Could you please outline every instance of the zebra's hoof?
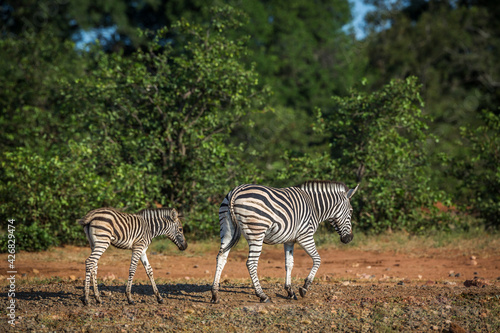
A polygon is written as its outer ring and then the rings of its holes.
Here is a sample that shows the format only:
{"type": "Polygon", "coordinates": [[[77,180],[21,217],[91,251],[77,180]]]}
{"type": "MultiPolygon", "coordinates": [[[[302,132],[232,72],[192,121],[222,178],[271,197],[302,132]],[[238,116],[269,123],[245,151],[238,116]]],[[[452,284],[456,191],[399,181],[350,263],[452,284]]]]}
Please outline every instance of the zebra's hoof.
{"type": "Polygon", "coordinates": [[[260,298],[260,302],[263,303],[270,303],[270,298],[266,296],[265,298],[260,298]]]}
{"type": "Polygon", "coordinates": [[[305,297],[307,293],[307,289],[306,289],[302,287],[299,288],[299,292],[301,296],[301,297],[305,297]]]}
{"type": "Polygon", "coordinates": [[[161,298],[159,299],[158,300],[159,305],[160,304],[164,304],[164,300],[161,298]]]}
{"type": "Polygon", "coordinates": [[[129,305],[134,305],[135,303],[135,301],[131,300],[128,301],[129,305]]]}
{"type": "Polygon", "coordinates": [[[214,304],[218,304],[219,302],[219,300],[217,296],[212,296],[211,303],[214,304]]]}
{"type": "Polygon", "coordinates": [[[298,299],[295,293],[293,292],[289,292],[287,298],[288,299],[292,299],[296,300],[298,299]]]}
{"type": "Polygon", "coordinates": [[[89,301],[84,299],[82,301],[84,306],[89,306],[89,301]]]}

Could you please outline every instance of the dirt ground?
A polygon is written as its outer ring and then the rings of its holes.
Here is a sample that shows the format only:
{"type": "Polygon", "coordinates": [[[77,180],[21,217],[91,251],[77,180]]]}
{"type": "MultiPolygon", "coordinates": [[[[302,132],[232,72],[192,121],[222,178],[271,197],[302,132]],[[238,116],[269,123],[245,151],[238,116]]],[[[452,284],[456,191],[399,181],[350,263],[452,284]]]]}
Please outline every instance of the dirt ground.
{"type": "MultiPolygon", "coordinates": [[[[261,305],[254,293],[245,263],[247,255],[247,249],[232,250],[224,270],[220,290],[221,303],[214,305],[210,303],[210,290],[215,268],[216,249],[200,250],[182,253],[173,249],[160,254],[150,250],[148,255],[160,292],[165,299],[165,304],[157,304],[143,268],[139,263],[132,290],[136,305],[127,305],[125,294],[125,285],[128,273],[131,252],[109,248],[99,262],[98,276],[104,304],[97,306],[91,290],[91,306],[85,307],[82,303],[85,258],[90,254],[89,248],[69,246],[39,253],[17,253],[15,264],[15,297],[8,297],[8,290],[13,287],[7,283],[7,254],[0,255],[3,293],[0,293],[0,310],[3,316],[0,331],[44,331],[124,332],[157,331],[259,331],[348,331],[356,332],[401,331],[429,331],[452,332],[479,331],[500,332],[500,255],[498,251],[483,252],[479,255],[431,249],[410,253],[360,251],[355,249],[319,249],[323,262],[306,297],[295,300],[286,299],[283,287],[285,271],[283,247],[264,247],[258,271],[264,290],[271,297],[272,303],[261,305]],[[14,325],[4,325],[9,313],[7,308],[13,299],[16,304],[14,325]]],[[[312,261],[304,251],[297,247],[292,275],[295,293],[311,269],[312,261]]]]}

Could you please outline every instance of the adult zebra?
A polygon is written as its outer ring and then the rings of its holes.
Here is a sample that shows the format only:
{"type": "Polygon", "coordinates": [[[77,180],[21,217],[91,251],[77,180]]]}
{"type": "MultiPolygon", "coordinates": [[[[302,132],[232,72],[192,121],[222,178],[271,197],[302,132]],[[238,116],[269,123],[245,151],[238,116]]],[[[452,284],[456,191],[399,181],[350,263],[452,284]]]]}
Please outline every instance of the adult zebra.
{"type": "Polygon", "coordinates": [[[120,249],[132,249],[132,255],[126,291],[127,300],[130,304],[134,304],[131,295],[131,287],[139,259],[140,259],[150,280],[158,302],[163,304],[163,300],[159,293],[153,277],[153,271],[147,259],[146,251],[153,238],[160,235],[165,235],[176,244],[180,250],[185,250],[188,246],[183,234],[182,225],[176,210],[167,208],[153,209],[146,209],[136,214],[129,214],[121,212],[113,208],[100,208],[91,211],[83,218],[78,223],[84,227],[85,233],[90,244],[92,252],[86,261],[86,272],[84,296],[84,304],[89,305],[89,288],[91,276],[93,284],[96,301],[101,304],[101,300],[97,285],[97,262],[110,244],[120,249]]]}
{"type": "Polygon", "coordinates": [[[340,236],[342,243],[349,243],[353,238],[351,223],[352,208],[349,202],[359,185],[350,190],[342,183],[327,181],[309,181],[299,186],[286,188],[274,188],[258,185],[248,184],[238,186],[227,194],[220,207],[219,212],[221,243],[221,247],[217,257],[217,265],[212,290],[212,303],[219,303],[218,293],[220,277],[228,256],[230,249],[238,243],[241,232],[249,243],[249,252],[247,265],[256,293],[261,302],[269,302],[269,298],[263,291],[257,275],[257,267],[263,244],[284,244],[286,277],[285,286],[289,298],[297,299],[291,285],[291,273],[293,266],[293,257],[294,245],[297,241],[313,259],[313,266],[302,287],[298,290],[304,298],[320,265],[321,260],[316,248],[313,237],[320,223],[326,220],[330,222],[340,236]]]}

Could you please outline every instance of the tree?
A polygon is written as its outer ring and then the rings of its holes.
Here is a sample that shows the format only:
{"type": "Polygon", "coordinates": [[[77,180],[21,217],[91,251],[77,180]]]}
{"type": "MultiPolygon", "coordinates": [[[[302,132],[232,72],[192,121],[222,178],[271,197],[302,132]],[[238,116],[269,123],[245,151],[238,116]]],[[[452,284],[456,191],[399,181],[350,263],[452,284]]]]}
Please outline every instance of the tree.
{"type": "MultiPolygon", "coordinates": [[[[256,178],[259,174],[249,173],[251,165],[238,163],[238,147],[225,144],[233,127],[250,111],[260,107],[265,92],[257,89],[258,77],[253,68],[246,68],[240,59],[247,53],[242,40],[231,40],[226,37],[226,30],[238,28],[237,13],[229,7],[214,10],[214,18],[209,26],[204,27],[181,20],[169,30],[164,29],[158,32],[154,41],[150,43],[147,49],[139,50],[128,57],[117,54],[105,54],[99,51],[95,68],[75,83],[68,82],[67,112],[77,112],[80,125],[100,144],[110,142],[117,145],[118,152],[124,162],[146,168],[149,174],[157,176],[158,182],[149,186],[158,188],[159,197],[151,197],[150,202],[154,200],[164,205],[174,205],[189,214],[188,230],[202,232],[215,229],[212,218],[213,210],[229,187],[237,179],[256,178]],[[170,44],[167,34],[176,36],[176,45],[170,44]]],[[[104,164],[107,156],[102,156],[104,164]]]]}
{"type": "Polygon", "coordinates": [[[255,181],[261,176],[248,162],[241,163],[239,156],[240,147],[227,144],[230,131],[246,114],[260,108],[266,93],[257,87],[258,76],[252,68],[247,68],[240,59],[246,52],[244,41],[227,39],[225,30],[238,28],[238,13],[228,7],[214,9],[214,17],[210,26],[202,27],[182,20],[167,30],[177,36],[178,47],[172,47],[164,29],[151,36],[147,48],[138,50],[130,55],[108,54],[99,49],[91,54],[95,60],[81,77],[74,79],[63,76],[57,88],[63,100],[53,105],[55,112],[71,122],[73,137],[67,136],[69,141],[49,145],[41,151],[29,146],[16,148],[2,154],[2,167],[0,191],[0,215],[4,218],[16,218],[19,222],[19,237],[33,236],[25,248],[36,250],[81,239],[83,235],[76,221],[89,210],[101,206],[113,206],[133,212],[145,207],[159,205],[175,207],[184,212],[186,231],[199,236],[210,234],[219,229],[216,215],[218,206],[229,189],[239,183],[255,181]]]}
{"type": "Polygon", "coordinates": [[[403,78],[413,75],[419,77],[423,85],[422,95],[426,104],[425,111],[435,119],[430,130],[441,138],[439,145],[434,147],[434,152],[443,151],[456,156],[467,156],[467,150],[456,146],[460,135],[457,129],[465,124],[473,124],[477,126],[481,124],[480,111],[484,108],[495,110],[500,101],[499,86],[500,67],[497,60],[497,54],[500,47],[500,31],[497,16],[500,7],[497,2],[481,1],[451,1],[418,0],[406,1],[385,1],[373,0],[367,2],[376,6],[376,10],[367,16],[368,27],[371,33],[368,38],[370,61],[369,67],[375,71],[373,87],[377,87],[392,78],[403,78]]]}

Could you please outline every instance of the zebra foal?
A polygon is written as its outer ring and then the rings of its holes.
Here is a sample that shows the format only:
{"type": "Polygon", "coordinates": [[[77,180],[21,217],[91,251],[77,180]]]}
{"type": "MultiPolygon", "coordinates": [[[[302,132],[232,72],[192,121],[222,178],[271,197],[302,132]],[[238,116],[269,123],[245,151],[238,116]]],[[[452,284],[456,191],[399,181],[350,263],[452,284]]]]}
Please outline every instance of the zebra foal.
{"type": "Polygon", "coordinates": [[[84,294],[84,304],[89,305],[89,287],[91,277],[93,283],[94,293],[97,303],[102,303],[98,289],[96,275],[97,275],[98,261],[110,244],[121,249],[132,249],[132,255],[126,291],[127,300],[129,304],[134,304],[131,294],[131,287],[139,259],[142,263],[151,282],[154,293],[159,303],[164,303],[159,293],[153,277],[153,271],[147,258],[146,251],[154,237],[164,235],[176,244],[180,250],[185,250],[188,246],[183,234],[182,225],[176,210],[167,208],[151,209],[146,209],[136,214],[123,213],[113,208],[100,208],[91,211],[83,218],[79,222],[83,227],[91,248],[91,254],[85,262],[86,272],[84,294]]]}
{"type": "Polygon", "coordinates": [[[286,277],[284,286],[289,298],[297,299],[291,285],[291,273],[294,262],[293,258],[294,244],[297,243],[309,254],[313,261],[313,266],[302,287],[299,288],[300,295],[304,298],[320,265],[321,260],[316,248],[313,236],[322,221],[329,221],[338,233],[343,243],[349,243],[353,238],[351,222],[352,210],[350,200],[360,184],[353,189],[348,189],[345,184],[328,181],[310,181],[299,186],[286,188],[275,188],[252,184],[240,185],[228,193],[221,204],[219,211],[221,247],[217,257],[217,266],[212,288],[212,303],[218,303],[219,299],[218,294],[220,277],[228,256],[230,249],[237,244],[242,233],[249,243],[249,250],[247,266],[255,291],[261,302],[269,302],[269,298],[263,291],[257,275],[257,267],[263,244],[284,244],[286,277]]]}

